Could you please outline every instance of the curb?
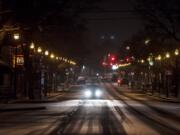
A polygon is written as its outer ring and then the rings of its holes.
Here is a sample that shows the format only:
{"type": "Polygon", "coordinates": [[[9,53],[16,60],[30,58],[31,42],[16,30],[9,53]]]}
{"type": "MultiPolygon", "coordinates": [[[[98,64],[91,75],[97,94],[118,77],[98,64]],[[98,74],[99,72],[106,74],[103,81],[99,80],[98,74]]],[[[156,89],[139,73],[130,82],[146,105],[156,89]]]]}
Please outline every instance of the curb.
{"type": "Polygon", "coordinates": [[[25,101],[16,101],[11,103],[11,104],[22,103],[51,103],[58,102],[58,100],[42,100],[34,101],[29,100],[25,101]]]}
{"type": "Polygon", "coordinates": [[[47,99],[37,100],[13,100],[4,102],[2,103],[11,104],[24,103],[54,103],[59,101],[56,99],[55,98],[64,94],[60,93],[58,93],[58,94],[51,96],[50,95],[47,99]]]}
{"type": "Polygon", "coordinates": [[[0,112],[15,111],[26,111],[39,110],[43,110],[47,108],[45,106],[41,106],[39,107],[22,107],[12,108],[8,108],[0,109],[0,112]]]}

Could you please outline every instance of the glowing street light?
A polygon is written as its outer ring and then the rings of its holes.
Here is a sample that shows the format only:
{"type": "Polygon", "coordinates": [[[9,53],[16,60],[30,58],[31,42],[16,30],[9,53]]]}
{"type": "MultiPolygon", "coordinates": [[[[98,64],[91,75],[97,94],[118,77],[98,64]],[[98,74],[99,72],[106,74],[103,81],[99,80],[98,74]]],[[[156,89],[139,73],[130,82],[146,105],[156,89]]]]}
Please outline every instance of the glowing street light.
{"type": "Polygon", "coordinates": [[[59,56],[59,60],[62,60],[64,58],[60,57],[59,56]]]}
{"type": "Polygon", "coordinates": [[[167,57],[165,58],[170,58],[170,53],[167,52],[165,56],[167,57]]]}
{"type": "Polygon", "coordinates": [[[145,40],[145,44],[148,45],[149,44],[151,40],[150,39],[146,39],[148,40],[145,40]]]}
{"type": "Polygon", "coordinates": [[[42,48],[40,47],[38,47],[37,52],[40,53],[42,52],[42,48]]]}
{"type": "Polygon", "coordinates": [[[112,70],[117,70],[118,69],[118,65],[113,65],[112,68],[112,70]]]}
{"type": "Polygon", "coordinates": [[[110,37],[111,40],[114,40],[115,38],[114,34],[113,36],[112,34],[110,37]]]}
{"type": "Polygon", "coordinates": [[[84,64],[82,68],[84,71],[86,68],[86,66],[84,64]]]}
{"type": "Polygon", "coordinates": [[[20,34],[19,33],[15,33],[13,36],[15,40],[19,40],[20,38],[20,34]]]}
{"type": "Polygon", "coordinates": [[[153,60],[152,62],[151,60],[149,63],[150,66],[153,66],[154,64],[153,60]]]}
{"type": "Polygon", "coordinates": [[[148,57],[147,60],[148,61],[150,62],[151,61],[151,57],[148,57]]]}
{"type": "Polygon", "coordinates": [[[59,57],[56,57],[56,60],[59,60],[59,57]]]}
{"type": "Polygon", "coordinates": [[[30,46],[30,49],[34,49],[35,47],[34,43],[32,42],[30,46]]]}
{"type": "Polygon", "coordinates": [[[179,54],[179,50],[177,48],[174,53],[177,57],[179,54]]]}
{"type": "Polygon", "coordinates": [[[46,57],[47,56],[49,55],[49,51],[47,49],[45,52],[46,57]]]}
{"type": "Polygon", "coordinates": [[[55,57],[54,54],[51,54],[50,57],[52,59],[56,58],[55,57]]]}
{"type": "Polygon", "coordinates": [[[161,61],[162,59],[161,55],[158,55],[157,60],[161,61]]]}
{"type": "Polygon", "coordinates": [[[64,61],[65,62],[69,61],[65,58],[64,61]]]}
{"type": "Polygon", "coordinates": [[[126,50],[130,50],[130,46],[126,46],[126,50]]]}
{"type": "Polygon", "coordinates": [[[141,63],[145,63],[145,62],[142,58],[141,63]]]}

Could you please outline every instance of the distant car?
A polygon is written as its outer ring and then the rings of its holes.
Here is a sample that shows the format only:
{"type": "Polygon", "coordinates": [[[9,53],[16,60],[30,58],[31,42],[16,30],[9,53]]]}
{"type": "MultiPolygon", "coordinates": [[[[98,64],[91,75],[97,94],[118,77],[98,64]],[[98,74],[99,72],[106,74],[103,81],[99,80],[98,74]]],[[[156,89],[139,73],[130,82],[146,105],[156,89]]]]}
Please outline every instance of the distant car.
{"type": "Polygon", "coordinates": [[[86,78],[82,76],[79,76],[76,82],[78,83],[76,84],[85,84],[86,82],[86,78]]]}
{"type": "Polygon", "coordinates": [[[90,84],[88,85],[93,84],[100,82],[98,81],[100,80],[96,77],[90,77],[86,79],[86,84],[90,84]]]}
{"type": "Polygon", "coordinates": [[[123,84],[128,85],[129,82],[128,79],[123,78],[119,78],[117,81],[118,85],[125,85],[123,84]]]}
{"type": "Polygon", "coordinates": [[[96,85],[89,85],[87,86],[86,87],[84,93],[84,98],[89,99],[98,99],[103,97],[103,92],[101,88],[100,88],[96,85]]]}
{"type": "Polygon", "coordinates": [[[77,84],[85,84],[87,82],[84,80],[79,80],[78,79],[77,84]]]}

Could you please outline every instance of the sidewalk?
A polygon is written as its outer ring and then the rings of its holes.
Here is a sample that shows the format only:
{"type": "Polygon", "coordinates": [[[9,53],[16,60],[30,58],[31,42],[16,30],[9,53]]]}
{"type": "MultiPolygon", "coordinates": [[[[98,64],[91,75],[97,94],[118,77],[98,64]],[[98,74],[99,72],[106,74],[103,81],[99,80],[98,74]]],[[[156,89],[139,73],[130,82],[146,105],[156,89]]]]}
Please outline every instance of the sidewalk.
{"type": "Polygon", "coordinates": [[[61,92],[57,92],[55,93],[48,93],[48,97],[40,100],[36,100],[24,99],[11,100],[6,103],[4,103],[0,102],[0,112],[13,111],[20,111],[41,110],[46,109],[45,105],[41,104],[43,103],[47,103],[56,102],[58,101],[57,98],[58,97],[64,94],[61,92]]]}
{"type": "Polygon", "coordinates": [[[43,110],[47,108],[43,105],[28,104],[0,104],[0,112],[4,112],[19,111],[30,111],[39,110],[43,110]]]}
{"type": "Polygon", "coordinates": [[[147,98],[153,100],[155,100],[161,102],[167,102],[176,103],[180,103],[180,99],[173,97],[168,97],[168,98],[163,95],[160,95],[156,93],[152,95],[150,92],[146,92],[141,90],[136,89],[132,89],[128,88],[129,87],[125,85],[121,86],[118,86],[115,84],[112,85],[114,86],[124,93],[126,95],[131,96],[135,97],[134,96],[139,99],[143,100],[143,98],[147,98]]]}
{"type": "Polygon", "coordinates": [[[61,92],[52,92],[54,93],[49,93],[48,92],[47,97],[44,97],[40,99],[32,99],[34,100],[28,99],[20,99],[8,102],[9,103],[44,103],[57,102],[58,101],[57,98],[58,97],[64,94],[61,92]]]}

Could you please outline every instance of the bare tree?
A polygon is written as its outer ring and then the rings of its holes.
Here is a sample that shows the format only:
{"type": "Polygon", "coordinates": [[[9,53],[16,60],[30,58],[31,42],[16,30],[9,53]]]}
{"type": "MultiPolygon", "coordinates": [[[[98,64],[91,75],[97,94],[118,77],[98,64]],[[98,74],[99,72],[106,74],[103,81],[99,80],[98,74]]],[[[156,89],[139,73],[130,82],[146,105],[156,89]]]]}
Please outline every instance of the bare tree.
{"type": "Polygon", "coordinates": [[[154,32],[155,32],[162,35],[163,36],[175,39],[176,41],[180,41],[180,26],[179,28],[180,20],[180,1],[178,0],[155,0],[136,0],[134,4],[134,6],[138,14],[141,18],[146,26],[154,32]]]}

